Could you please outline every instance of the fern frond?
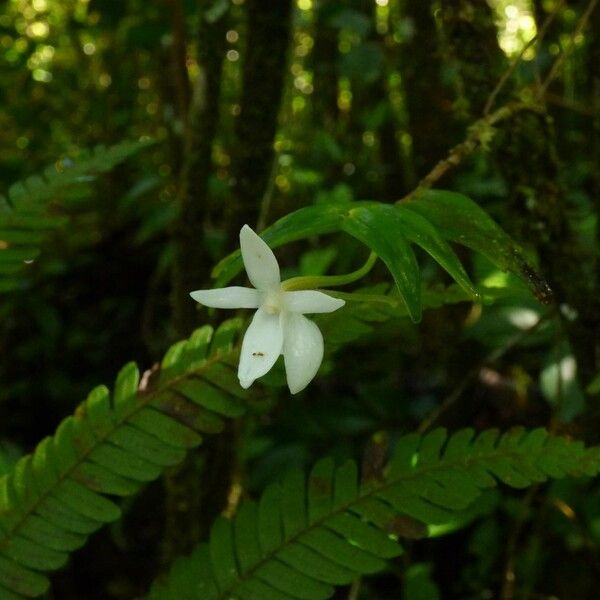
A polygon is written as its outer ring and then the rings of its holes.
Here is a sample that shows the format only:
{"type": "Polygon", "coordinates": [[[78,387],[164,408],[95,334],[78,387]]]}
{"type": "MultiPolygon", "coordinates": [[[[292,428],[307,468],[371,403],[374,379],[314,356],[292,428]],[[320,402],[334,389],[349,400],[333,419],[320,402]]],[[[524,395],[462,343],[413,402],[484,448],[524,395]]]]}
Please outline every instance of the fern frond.
{"type": "Polygon", "coordinates": [[[49,201],[60,198],[73,187],[89,186],[96,175],[109,171],[151,143],[126,141],[108,148],[100,146],[82,154],[75,163],[60,161],[48,167],[40,174],[31,176],[10,186],[6,196],[0,195],[0,292],[9,291],[18,287],[20,283],[18,275],[27,263],[35,259],[39,253],[39,248],[49,232],[65,224],[68,218],[54,210],[49,201]]]}
{"type": "MultiPolygon", "coordinates": [[[[27,597],[38,597],[48,588],[48,580],[42,573],[60,568],[68,559],[68,554],[85,544],[88,536],[104,524],[119,518],[119,509],[110,497],[134,495],[142,484],[158,477],[164,467],[182,461],[186,449],[199,445],[203,435],[221,432],[226,418],[236,418],[244,414],[246,394],[238,384],[235,365],[239,350],[237,342],[242,325],[242,320],[233,319],[223,323],[215,332],[208,326],[199,329],[186,341],[178,342],[167,351],[160,368],[140,384],[137,366],[132,362],[120,371],[112,393],[104,386],[96,387],[72,415],[61,423],[54,436],[44,439],[33,453],[22,458],[11,472],[0,478],[0,598],[11,593],[27,597]]],[[[337,339],[334,347],[370,332],[370,323],[407,315],[403,308],[380,312],[360,303],[352,306],[348,317],[354,324],[349,339],[337,339]]],[[[318,321],[326,330],[336,328],[338,313],[330,313],[318,321]]]]}
{"type": "Polygon", "coordinates": [[[9,473],[0,478],[0,598],[37,597],[45,592],[49,584],[44,573],[62,567],[68,559],[69,553],[83,545],[89,535],[103,525],[119,518],[120,510],[113,497],[133,495],[146,482],[156,479],[165,467],[179,463],[188,449],[200,445],[203,435],[221,432],[225,419],[239,417],[245,412],[245,392],[239,385],[234,364],[237,357],[236,341],[243,322],[239,318],[224,322],[215,332],[208,326],[198,330],[186,341],[175,344],[166,354],[159,369],[141,385],[137,366],[133,363],[126,365],[118,375],[112,393],[104,386],[96,387],[72,415],[62,422],[53,436],[45,438],[32,453],[20,459],[9,473]]]}
{"type": "Polygon", "coordinates": [[[351,461],[336,469],[332,459],[326,458],[316,464],[307,479],[298,471],[291,471],[281,483],[269,486],[258,502],[244,502],[232,522],[220,517],[212,528],[209,542],[198,546],[190,557],[179,559],[165,581],[156,583],[149,594],[150,600],[276,600],[291,599],[314,600],[331,598],[335,586],[350,584],[356,577],[382,571],[388,560],[402,554],[402,548],[397,542],[398,524],[408,517],[428,526],[450,522],[474,504],[484,489],[496,486],[499,481],[513,487],[522,488],[547,479],[580,473],[581,462],[594,454],[579,442],[551,436],[543,429],[528,431],[516,429],[501,435],[494,429],[476,435],[472,429],[461,430],[448,438],[446,430],[438,429],[424,436],[412,434],[402,437],[381,480],[359,483],[357,466],[351,461]]]}

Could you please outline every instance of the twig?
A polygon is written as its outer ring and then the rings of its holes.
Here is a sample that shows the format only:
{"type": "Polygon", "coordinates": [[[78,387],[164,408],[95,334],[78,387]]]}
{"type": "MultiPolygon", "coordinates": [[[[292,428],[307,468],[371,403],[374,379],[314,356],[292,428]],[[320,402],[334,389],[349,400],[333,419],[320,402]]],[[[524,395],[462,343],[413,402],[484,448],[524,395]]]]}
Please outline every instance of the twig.
{"type": "Polygon", "coordinates": [[[527,329],[517,334],[507,341],[504,345],[485,356],[478,364],[471,368],[459,383],[442,402],[439,406],[430,413],[420,424],[418,428],[418,433],[423,433],[429,429],[433,424],[439,420],[440,416],[453,406],[465,390],[477,377],[485,365],[495,362],[533,333],[553,315],[555,311],[551,310],[542,315],[536,323],[527,329]]]}
{"type": "Polygon", "coordinates": [[[525,54],[530,47],[535,43],[541,43],[545,36],[548,29],[561,9],[565,0],[561,0],[552,12],[547,16],[539,30],[527,43],[502,76],[488,98],[483,113],[486,117],[492,108],[498,94],[503,88],[518,66],[522,61],[525,54]]]}
{"type": "Polygon", "coordinates": [[[526,509],[531,503],[540,486],[538,484],[530,488],[527,492],[523,500],[523,509],[517,517],[508,538],[507,545],[507,554],[502,581],[502,588],[499,596],[500,600],[511,600],[515,599],[516,579],[515,569],[519,538],[525,522],[526,513],[526,509]]]}
{"type": "MultiPolygon", "coordinates": [[[[447,157],[438,162],[433,168],[419,183],[415,189],[398,202],[415,197],[431,187],[451,169],[457,166],[481,145],[486,142],[485,136],[494,125],[509,118],[516,113],[523,110],[536,110],[535,104],[527,103],[509,103],[490,114],[484,114],[490,110],[497,95],[516,67],[515,62],[500,80],[487,101],[483,118],[479,119],[469,128],[469,132],[465,140],[451,149],[447,157]]],[[[542,99],[546,92],[548,86],[557,74],[565,59],[574,46],[574,40],[584,28],[599,0],[591,0],[571,35],[569,47],[557,58],[548,75],[538,90],[537,98],[542,99]]],[[[537,38],[538,42],[546,32],[556,13],[552,13],[544,23],[537,38]]]]}
{"type": "Polygon", "coordinates": [[[586,9],[580,18],[578,24],[571,34],[567,48],[557,58],[550,70],[546,78],[541,85],[537,92],[538,98],[543,98],[546,93],[548,87],[557,75],[566,58],[571,52],[575,46],[575,40],[585,27],[593,11],[596,7],[599,0],[590,0],[590,1],[586,9]]]}
{"type": "Polygon", "coordinates": [[[359,577],[358,579],[354,580],[350,588],[348,595],[348,600],[358,600],[360,592],[361,585],[362,579],[359,577]]]}
{"type": "Polygon", "coordinates": [[[597,109],[583,105],[583,104],[568,100],[558,95],[546,92],[544,98],[547,103],[555,105],[562,108],[576,112],[583,115],[594,117],[600,116],[600,109],[597,109]]]}
{"type": "Polygon", "coordinates": [[[507,119],[514,114],[524,109],[535,110],[534,106],[530,104],[520,103],[509,103],[477,121],[469,128],[469,132],[465,140],[451,149],[447,157],[438,162],[433,168],[419,183],[416,188],[405,197],[398,202],[401,202],[411,197],[417,196],[428,189],[452,168],[458,166],[464,159],[475,151],[480,145],[486,141],[484,137],[495,124],[507,119]]]}

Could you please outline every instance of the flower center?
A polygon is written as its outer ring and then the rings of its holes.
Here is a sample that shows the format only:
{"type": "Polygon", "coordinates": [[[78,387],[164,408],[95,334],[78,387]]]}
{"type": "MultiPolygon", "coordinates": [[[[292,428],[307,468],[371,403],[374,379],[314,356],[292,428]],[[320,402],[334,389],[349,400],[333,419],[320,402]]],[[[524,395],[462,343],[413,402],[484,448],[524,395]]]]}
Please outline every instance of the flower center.
{"type": "Polygon", "coordinates": [[[267,313],[272,314],[277,314],[281,312],[283,308],[283,292],[278,288],[269,291],[265,293],[262,303],[262,307],[267,313]]]}

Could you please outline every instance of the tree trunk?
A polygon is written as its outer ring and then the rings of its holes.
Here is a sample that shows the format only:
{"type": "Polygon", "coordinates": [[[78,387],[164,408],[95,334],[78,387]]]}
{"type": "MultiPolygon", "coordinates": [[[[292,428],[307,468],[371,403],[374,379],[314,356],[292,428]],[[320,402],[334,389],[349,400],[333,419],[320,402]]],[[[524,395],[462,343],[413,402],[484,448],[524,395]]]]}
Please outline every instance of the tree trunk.
{"type": "MultiPolygon", "coordinates": [[[[178,202],[179,213],[173,229],[174,251],[172,304],[174,329],[178,338],[188,336],[198,324],[196,306],[189,296],[190,291],[203,287],[208,283],[211,263],[204,240],[204,230],[210,208],[208,184],[212,169],[212,149],[219,119],[219,104],[222,68],[226,42],[225,38],[227,14],[223,14],[216,22],[208,23],[202,18],[198,35],[199,45],[199,60],[201,72],[196,83],[192,98],[186,131],[184,164],[179,185],[178,202]]],[[[208,0],[202,0],[200,9],[202,14],[212,3],[208,0]]]]}
{"type": "Polygon", "coordinates": [[[274,156],[274,141],[285,79],[291,22],[292,0],[280,0],[270,3],[259,0],[247,0],[247,37],[243,60],[241,108],[236,127],[236,152],[233,158],[233,171],[234,181],[231,204],[227,221],[228,241],[231,249],[237,247],[239,230],[245,224],[255,227],[259,217],[260,205],[272,172],[274,156]]]}
{"type": "Polygon", "coordinates": [[[453,143],[448,134],[452,106],[447,92],[442,85],[441,77],[442,67],[438,42],[438,36],[430,2],[416,2],[412,0],[402,0],[401,10],[406,20],[412,26],[412,31],[401,44],[399,58],[399,70],[402,75],[408,116],[408,128],[411,139],[412,159],[417,178],[421,178],[445,155],[453,143]]]}
{"type": "Polygon", "coordinates": [[[447,63],[455,68],[455,84],[458,97],[454,105],[459,117],[463,115],[470,120],[480,116],[490,93],[494,88],[506,66],[506,60],[498,45],[497,36],[497,29],[492,11],[486,0],[442,0],[440,20],[442,36],[447,63]]]}

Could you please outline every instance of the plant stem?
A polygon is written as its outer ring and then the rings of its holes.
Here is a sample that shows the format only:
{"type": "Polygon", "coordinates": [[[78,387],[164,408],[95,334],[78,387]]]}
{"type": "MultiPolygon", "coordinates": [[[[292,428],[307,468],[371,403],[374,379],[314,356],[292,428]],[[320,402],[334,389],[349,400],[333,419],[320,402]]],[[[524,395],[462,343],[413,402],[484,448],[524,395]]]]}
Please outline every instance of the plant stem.
{"type": "Polygon", "coordinates": [[[371,252],[367,260],[362,267],[355,271],[344,275],[320,276],[302,276],[289,279],[281,284],[282,290],[287,291],[314,289],[320,287],[331,287],[349,284],[358,280],[365,276],[372,268],[377,258],[375,253],[371,252]]]}

